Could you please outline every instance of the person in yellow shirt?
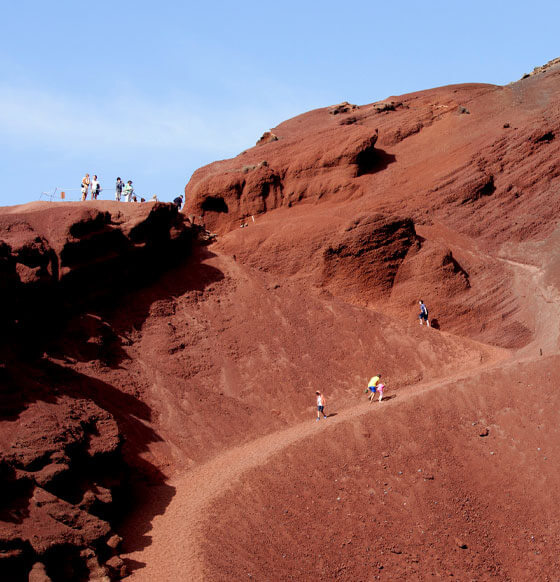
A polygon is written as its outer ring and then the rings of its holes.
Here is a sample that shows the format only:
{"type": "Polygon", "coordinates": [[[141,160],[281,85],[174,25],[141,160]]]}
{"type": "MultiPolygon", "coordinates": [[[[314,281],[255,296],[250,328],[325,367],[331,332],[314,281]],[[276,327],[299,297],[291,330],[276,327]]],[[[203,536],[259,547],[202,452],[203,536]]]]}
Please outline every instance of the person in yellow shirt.
{"type": "Polygon", "coordinates": [[[373,377],[370,380],[368,384],[368,389],[371,393],[369,397],[370,402],[373,402],[373,400],[377,391],[377,387],[380,381],[380,374],[378,374],[373,377]]]}

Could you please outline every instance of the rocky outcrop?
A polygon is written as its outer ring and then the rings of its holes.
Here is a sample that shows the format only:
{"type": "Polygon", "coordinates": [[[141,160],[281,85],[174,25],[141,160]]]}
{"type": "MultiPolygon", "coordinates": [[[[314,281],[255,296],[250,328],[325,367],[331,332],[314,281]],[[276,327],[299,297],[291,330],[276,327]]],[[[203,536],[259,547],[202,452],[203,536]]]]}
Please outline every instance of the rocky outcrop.
{"type": "MultiPolygon", "coordinates": [[[[391,158],[375,148],[378,137],[376,128],[352,123],[341,126],[337,120],[336,125],[316,128],[296,138],[282,134],[281,126],[272,134],[263,136],[256,147],[231,160],[210,165],[196,171],[185,189],[188,212],[197,215],[202,215],[208,228],[221,231],[229,230],[251,215],[257,215],[284,206],[291,206],[303,201],[313,201],[334,197],[338,199],[351,196],[360,185],[356,178],[377,172],[391,162],[391,158]]],[[[346,113],[354,111],[355,106],[336,107],[336,118],[345,117],[346,113]]]]}
{"type": "Polygon", "coordinates": [[[35,340],[40,345],[44,330],[52,333],[51,326],[57,326],[66,316],[77,312],[93,302],[101,302],[134,286],[147,281],[171,263],[188,254],[197,231],[172,204],[126,205],[111,204],[55,205],[37,203],[20,213],[16,212],[0,217],[0,301],[11,308],[3,310],[0,319],[1,328],[0,345],[6,342],[13,346],[15,337],[25,337],[26,351],[31,348],[35,340]]]}
{"type": "Polygon", "coordinates": [[[189,255],[201,228],[192,226],[172,204],[124,205],[116,203],[35,203],[0,215],[0,299],[5,307],[1,313],[0,366],[0,486],[3,496],[0,517],[0,579],[13,581],[60,582],[75,580],[108,581],[126,576],[127,567],[118,555],[120,540],[113,527],[127,505],[122,501],[131,495],[131,476],[135,471],[123,454],[124,430],[134,430],[134,413],[147,418],[146,408],[135,397],[66,367],[73,362],[97,362],[108,369],[118,366],[122,340],[108,322],[92,312],[129,290],[145,285],[189,255]]]}
{"type": "MultiPolygon", "coordinates": [[[[30,578],[39,580],[43,569],[54,581],[76,579],[88,564],[79,556],[81,552],[88,551],[102,563],[116,554],[117,547],[110,547],[109,541],[115,536],[110,522],[120,512],[114,501],[127,486],[127,468],[123,463],[120,449],[122,436],[112,415],[87,399],[77,399],[61,396],[52,402],[38,401],[29,405],[20,415],[17,423],[3,422],[1,435],[3,452],[0,458],[0,480],[3,496],[0,530],[0,572],[11,580],[24,580],[31,565],[35,563],[30,578]]],[[[98,569],[107,575],[107,570],[98,564],[98,569]]]]}
{"type": "Polygon", "coordinates": [[[343,113],[347,113],[358,109],[358,106],[354,104],[350,104],[350,103],[345,101],[339,104],[335,105],[328,108],[328,112],[332,115],[338,115],[343,113]]]}
{"type": "Polygon", "coordinates": [[[543,73],[551,69],[558,67],[560,64],[560,58],[556,58],[551,60],[544,65],[535,67],[530,73],[524,74],[521,80],[543,73]]]}
{"type": "Polygon", "coordinates": [[[265,132],[264,132],[260,139],[256,142],[256,145],[262,145],[267,143],[271,143],[278,140],[278,138],[273,132],[269,131],[265,132]]]}
{"type": "Polygon", "coordinates": [[[363,302],[373,298],[378,299],[390,294],[396,276],[403,261],[411,248],[416,248],[419,244],[412,220],[378,215],[370,216],[364,215],[353,220],[341,235],[333,239],[323,251],[322,286],[335,289],[343,296],[348,295],[353,298],[361,297],[363,302]]]}

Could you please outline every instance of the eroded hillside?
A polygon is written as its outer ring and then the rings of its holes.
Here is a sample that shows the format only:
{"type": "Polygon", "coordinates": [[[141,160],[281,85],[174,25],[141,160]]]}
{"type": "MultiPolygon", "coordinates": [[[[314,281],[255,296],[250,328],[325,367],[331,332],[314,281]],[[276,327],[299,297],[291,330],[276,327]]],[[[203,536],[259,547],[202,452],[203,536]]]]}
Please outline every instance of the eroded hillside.
{"type": "Polygon", "coordinates": [[[0,210],[0,258],[2,313],[1,483],[6,494],[0,522],[0,569],[15,581],[46,575],[54,582],[130,577],[134,580],[325,580],[409,580],[451,575],[478,579],[525,580],[529,571],[541,579],[557,577],[558,488],[556,394],[558,343],[558,158],[560,69],[554,64],[508,86],[470,85],[443,87],[360,106],[345,103],[307,113],[278,125],[240,156],[199,169],[186,187],[187,207],[181,214],[171,205],[137,205],[108,202],[34,204],[0,210]],[[372,372],[382,372],[390,396],[382,403],[365,403],[363,390],[372,372]],[[314,392],[319,388],[327,396],[329,420],[314,422],[314,392]],[[417,301],[427,302],[434,329],[418,326],[417,301]],[[190,214],[218,236],[210,245],[204,228],[191,225],[190,214]]]}

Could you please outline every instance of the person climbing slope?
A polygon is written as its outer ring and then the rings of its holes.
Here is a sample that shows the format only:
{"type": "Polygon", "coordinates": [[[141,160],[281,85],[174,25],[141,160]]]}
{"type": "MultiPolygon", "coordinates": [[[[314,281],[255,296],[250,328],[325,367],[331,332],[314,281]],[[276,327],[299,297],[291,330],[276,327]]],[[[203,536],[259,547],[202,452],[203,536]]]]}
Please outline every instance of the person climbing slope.
{"type": "Polygon", "coordinates": [[[381,402],[383,398],[383,396],[385,385],[381,382],[380,381],[377,385],[377,391],[379,394],[379,402],[381,402]]]}
{"type": "Polygon", "coordinates": [[[373,377],[369,381],[367,389],[370,393],[369,398],[370,402],[373,402],[373,400],[377,391],[377,387],[380,381],[380,374],[378,374],[373,377]]]}
{"type": "Polygon", "coordinates": [[[430,327],[430,324],[428,318],[428,310],[426,306],[423,301],[424,300],[419,300],[420,309],[419,320],[421,326],[425,320],[427,326],[430,327]]]}
{"type": "Polygon", "coordinates": [[[326,420],[328,418],[324,412],[324,408],[326,404],[326,400],[324,396],[320,391],[316,391],[315,394],[316,394],[317,408],[317,416],[316,421],[320,420],[321,413],[326,420]]]}

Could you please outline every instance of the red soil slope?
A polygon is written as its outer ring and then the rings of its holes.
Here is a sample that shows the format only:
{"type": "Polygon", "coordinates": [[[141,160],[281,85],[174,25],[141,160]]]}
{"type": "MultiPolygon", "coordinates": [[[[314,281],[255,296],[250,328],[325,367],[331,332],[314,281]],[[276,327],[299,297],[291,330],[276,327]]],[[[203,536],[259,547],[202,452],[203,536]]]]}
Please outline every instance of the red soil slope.
{"type": "Polygon", "coordinates": [[[214,245],[203,244],[204,233],[171,207],[106,203],[32,205],[0,210],[2,294],[14,311],[4,313],[0,480],[9,493],[1,516],[0,567],[15,580],[48,575],[53,582],[131,575],[132,580],[421,580],[453,575],[456,579],[551,580],[558,577],[557,428],[559,235],[557,199],[560,70],[554,64],[509,87],[470,85],[439,88],[360,107],[347,104],[314,111],[283,123],[241,156],[199,169],[186,187],[187,209],[219,235],[214,245]],[[363,390],[371,373],[381,371],[389,389],[386,402],[366,404],[363,390]],[[314,422],[314,390],[326,392],[330,419],[314,422]],[[417,299],[424,298],[438,330],[417,325],[417,299]]]}

